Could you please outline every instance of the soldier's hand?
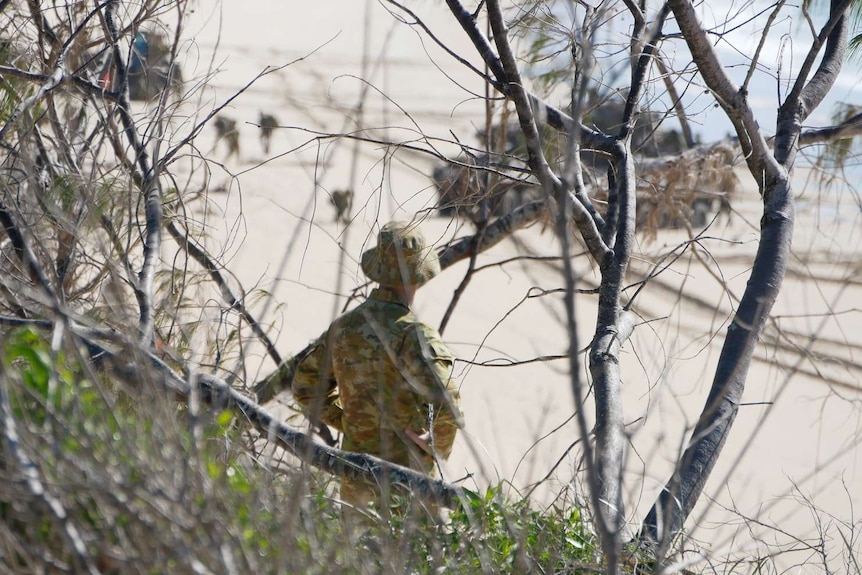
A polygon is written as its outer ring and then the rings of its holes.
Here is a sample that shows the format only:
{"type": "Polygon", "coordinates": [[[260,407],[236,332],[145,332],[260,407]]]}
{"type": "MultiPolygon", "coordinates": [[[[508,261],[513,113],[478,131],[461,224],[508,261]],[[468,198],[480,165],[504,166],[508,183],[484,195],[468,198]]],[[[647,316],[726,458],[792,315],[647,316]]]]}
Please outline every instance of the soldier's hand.
{"type": "Polygon", "coordinates": [[[281,365],[276,371],[263,380],[254,385],[252,390],[255,395],[257,403],[262,404],[267,402],[284,389],[287,388],[292,377],[294,367],[292,360],[288,360],[281,365]]]}
{"type": "Polygon", "coordinates": [[[433,455],[433,451],[431,445],[431,435],[429,431],[422,431],[420,434],[410,429],[404,429],[405,435],[415,444],[426,453],[433,455]]]}
{"type": "Polygon", "coordinates": [[[274,387],[271,380],[268,378],[256,383],[252,388],[252,391],[255,397],[255,401],[259,404],[267,403],[272,398],[275,393],[274,387]]]}

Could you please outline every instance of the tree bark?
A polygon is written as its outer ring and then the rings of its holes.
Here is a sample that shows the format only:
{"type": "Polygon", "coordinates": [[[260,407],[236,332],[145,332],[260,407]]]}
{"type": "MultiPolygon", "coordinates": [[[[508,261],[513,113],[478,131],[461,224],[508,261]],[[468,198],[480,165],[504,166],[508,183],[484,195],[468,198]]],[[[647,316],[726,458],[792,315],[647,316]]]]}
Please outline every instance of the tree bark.
{"type": "Polygon", "coordinates": [[[613,248],[599,263],[601,273],[595,334],[589,351],[589,366],[592,377],[595,402],[595,450],[596,486],[598,503],[596,511],[599,516],[599,529],[604,532],[603,545],[609,572],[616,572],[625,518],[622,490],[623,458],[625,443],[619,354],[622,345],[631,334],[634,324],[630,315],[623,313],[621,302],[622,290],[634,240],[635,224],[635,179],[634,162],[627,138],[618,144],[615,165],[616,175],[614,185],[617,190],[619,211],[613,248]]]}

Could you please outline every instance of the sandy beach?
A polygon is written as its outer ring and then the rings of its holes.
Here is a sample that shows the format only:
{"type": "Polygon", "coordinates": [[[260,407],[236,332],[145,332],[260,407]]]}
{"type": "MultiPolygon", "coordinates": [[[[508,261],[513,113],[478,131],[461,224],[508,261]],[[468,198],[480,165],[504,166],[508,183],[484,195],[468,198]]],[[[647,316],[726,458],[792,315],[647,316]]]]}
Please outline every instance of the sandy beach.
{"type": "MultiPolygon", "coordinates": [[[[202,6],[186,26],[189,42],[183,67],[186,78],[203,78],[212,62],[218,71],[195,99],[205,113],[226,100],[269,66],[285,66],[262,77],[221,112],[239,121],[242,154],[212,168],[208,212],[199,214],[211,247],[249,293],[255,290],[251,311],[269,325],[282,355],[295,353],[323,331],[365,280],[357,263],[363,248],[375,244],[378,225],[392,218],[420,219],[426,236],[438,246],[474,230],[469,222],[440,217],[431,209],[437,198],[430,177],[435,159],[410,149],[413,145],[454,155],[453,134],[471,144],[484,120],[483,83],[416,31],[396,21],[377,3],[330,1],[305,9],[300,17],[289,3],[224,1],[220,14],[202,6]],[[355,191],[350,224],[336,223],[328,194],[344,187],[355,191]],[[268,158],[264,155],[255,125],[260,111],[272,112],[279,120],[268,158]],[[325,136],[360,130],[365,142],[325,136]],[[367,5],[370,37],[363,36],[367,5]]],[[[791,268],[750,372],[744,401],[723,454],[688,525],[694,538],[717,550],[748,545],[757,539],[796,547],[787,564],[811,557],[801,542],[816,537],[825,525],[859,524],[862,501],[862,366],[862,309],[862,237],[859,203],[844,189],[818,193],[801,169],[796,175],[799,203],[791,268]]],[[[560,250],[551,230],[537,224],[477,257],[475,273],[442,336],[459,355],[456,367],[467,421],[443,477],[478,489],[503,482],[522,495],[544,480],[534,494],[537,505],[548,504],[574,477],[580,456],[566,359],[536,360],[565,354],[568,344],[560,294],[563,280],[559,261],[512,260],[519,255],[556,256],[560,250]]],[[[642,320],[623,352],[624,403],[631,445],[627,453],[626,515],[635,527],[667,479],[705,400],[728,321],[745,284],[758,237],[759,199],[754,179],[740,168],[741,185],[730,215],[721,215],[701,240],[639,293],[632,308],[642,320]]],[[[428,323],[438,327],[468,267],[466,260],[451,267],[418,293],[415,312],[428,323]]],[[[654,241],[640,240],[628,279],[634,285],[664,254],[689,239],[686,230],[662,230],[654,241]]],[[[441,10],[419,3],[439,39],[478,62],[462,31],[441,10]]],[[[580,347],[588,346],[595,324],[595,295],[577,296],[580,347]]],[[[249,380],[259,379],[276,367],[260,350],[247,366],[249,380]]],[[[226,157],[208,126],[195,143],[217,160],[226,157]]],[[[584,257],[577,257],[580,288],[594,288],[599,276],[584,257]]],[[[829,554],[840,553],[843,544],[835,531],[829,531],[829,554]]]]}

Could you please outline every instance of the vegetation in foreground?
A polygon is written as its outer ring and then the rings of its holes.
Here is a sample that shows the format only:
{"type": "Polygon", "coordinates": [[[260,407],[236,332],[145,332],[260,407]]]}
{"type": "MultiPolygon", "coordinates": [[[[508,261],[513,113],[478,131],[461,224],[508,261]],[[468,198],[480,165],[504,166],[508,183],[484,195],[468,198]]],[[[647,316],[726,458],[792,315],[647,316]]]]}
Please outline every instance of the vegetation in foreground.
{"type": "Polygon", "coordinates": [[[44,335],[28,328],[15,331],[4,341],[1,373],[4,451],[0,497],[0,571],[15,573],[437,573],[573,573],[600,567],[594,537],[574,501],[540,511],[531,508],[527,499],[508,501],[499,487],[480,495],[472,494],[442,522],[411,514],[390,521],[368,515],[362,530],[344,525],[331,478],[265,455],[253,446],[256,438],[233,413],[179,402],[156,388],[120,377],[111,369],[94,369],[71,344],[54,351],[44,335]]]}
{"type": "MultiPolygon", "coordinates": [[[[48,341],[48,334],[29,327],[10,331],[3,340],[0,368],[0,412],[4,450],[0,466],[0,572],[19,574],[56,573],[126,574],[197,573],[411,574],[602,573],[602,554],[586,508],[576,491],[567,488],[551,506],[540,509],[502,484],[480,494],[468,490],[460,506],[433,521],[417,501],[406,501],[404,516],[383,518],[366,513],[360,527],[345,525],[334,479],[306,467],[266,444],[237,414],[171,395],[155,382],[156,372],[131,376],[110,366],[89,361],[91,352],[75,345],[71,335],[59,346],[48,341]]],[[[769,550],[759,557],[746,550],[743,560],[732,562],[730,556],[708,559],[695,553],[683,553],[658,567],[645,554],[629,548],[623,558],[623,573],[692,572],[683,568],[699,567],[696,572],[743,573],[778,573],[769,550]]],[[[845,564],[854,565],[852,532],[845,564]]]]}

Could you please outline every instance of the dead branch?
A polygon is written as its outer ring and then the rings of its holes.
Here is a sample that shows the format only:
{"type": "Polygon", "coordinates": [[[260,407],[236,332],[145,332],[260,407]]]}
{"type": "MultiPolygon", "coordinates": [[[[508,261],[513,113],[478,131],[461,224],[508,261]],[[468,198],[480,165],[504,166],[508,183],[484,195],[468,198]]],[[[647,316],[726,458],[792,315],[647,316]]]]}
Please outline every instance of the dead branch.
{"type": "MultiPolygon", "coordinates": [[[[751,109],[747,103],[747,93],[740,91],[730,79],[715,52],[711,41],[697,19],[695,8],[691,3],[678,0],[671,0],[669,4],[698,67],[698,70],[732,123],[739,138],[739,144],[751,172],[758,173],[760,169],[767,169],[766,179],[777,175],[778,165],[770,153],[765,139],[751,109]]],[[[755,178],[761,180],[761,175],[755,178]]]]}
{"type": "Polygon", "coordinates": [[[829,31],[826,51],[820,68],[811,83],[791,92],[796,95],[784,103],[779,112],[774,156],[768,152],[744,93],[735,94],[719,63],[705,32],[695,18],[692,5],[684,0],[671,0],[671,6],[697,65],[709,87],[719,96],[719,101],[736,128],[744,151],[751,150],[751,155],[746,158],[750,170],[761,187],[764,209],[761,225],[761,236],[750,277],[722,347],[709,395],[677,469],[660,494],[644,520],[640,539],[657,546],[658,556],[663,555],[696,503],[725,443],[738,410],[754,350],[781,286],[789,258],[795,210],[788,172],[793,163],[802,120],[810,110],[808,104],[824,94],[834,81],[841,63],[846,36],[846,2],[835,2],[828,22],[822,32],[829,31]]]}
{"type": "MultiPolygon", "coordinates": [[[[294,429],[278,420],[255,401],[237,391],[222,379],[210,374],[187,372],[183,377],[158,357],[155,351],[149,348],[139,347],[160,376],[157,380],[168,391],[178,394],[186,400],[194,393],[192,386],[196,386],[201,398],[214,408],[237,410],[264,438],[272,439],[289,452],[312,466],[340,477],[371,480],[380,484],[389,484],[403,487],[427,499],[439,502],[447,506],[455,506],[464,496],[461,488],[430,477],[415,471],[366,454],[347,452],[316,442],[307,434],[294,429]]],[[[127,364],[120,355],[93,339],[94,332],[71,325],[76,334],[91,345],[104,350],[115,367],[130,377],[140,378],[140,366],[127,364]]]]}

